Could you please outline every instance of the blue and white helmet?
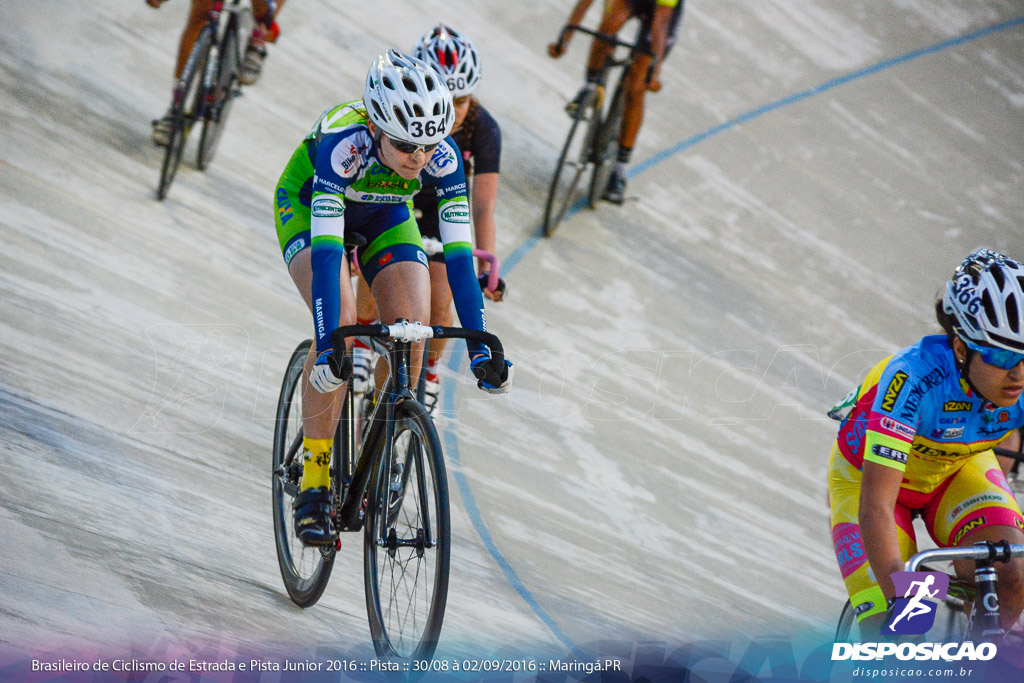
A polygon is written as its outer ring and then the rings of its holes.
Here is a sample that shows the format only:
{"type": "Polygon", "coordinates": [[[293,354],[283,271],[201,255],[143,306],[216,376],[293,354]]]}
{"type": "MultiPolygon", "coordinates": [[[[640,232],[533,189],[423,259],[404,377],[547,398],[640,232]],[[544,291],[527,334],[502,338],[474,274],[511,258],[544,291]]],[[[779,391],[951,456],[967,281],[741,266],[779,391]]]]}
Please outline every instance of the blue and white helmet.
{"type": "Polygon", "coordinates": [[[1024,265],[1000,253],[986,249],[978,249],[967,257],[956,269],[951,280],[947,284],[942,303],[944,312],[952,315],[956,323],[955,330],[962,339],[980,344],[1019,352],[1024,351],[1024,265]]]}
{"type": "Polygon", "coordinates": [[[364,89],[363,99],[369,119],[385,133],[395,139],[423,145],[437,144],[450,134],[455,120],[451,93],[437,72],[423,61],[392,49],[377,57],[369,70],[364,89]]]}
{"type": "Polygon", "coordinates": [[[422,60],[434,68],[445,80],[454,97],[462,97],[470,94],[475,90],[481,79],[482,73],[477,52],[472,43],[467,37],[443,24],[438,24],[433,30],[421,36],[413,50],[414,56],[422,60]]]}

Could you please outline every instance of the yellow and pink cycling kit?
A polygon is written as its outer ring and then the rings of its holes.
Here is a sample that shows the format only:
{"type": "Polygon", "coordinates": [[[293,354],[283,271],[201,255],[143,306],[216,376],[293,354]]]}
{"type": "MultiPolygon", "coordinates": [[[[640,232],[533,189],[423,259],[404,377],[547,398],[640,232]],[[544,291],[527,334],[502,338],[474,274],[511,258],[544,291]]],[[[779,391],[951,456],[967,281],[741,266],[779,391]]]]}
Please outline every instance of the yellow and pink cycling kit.
{"type": "Polygon", "coordinates": [[[929,336],[876,364],[857,391],[854,406],[841,425],[830,457],[828,481],[833,540],[839,567],[859,619],[886,610],[886,603],[867,562],[858,519],[862,464],[868,461],[903,471],[903,479],[894,514],[898,529],[900,552],[905,560],[918,550],[912,521],[914,511],[919,512],[930,535],[940,547],[957,546],[970,532],[993,525],[1024,527],[1021,511],[991,450],[1012,431],[1024,425],[1024,401],[1002,409],[976,396],[961,376],[946,336],[929,336]]]}

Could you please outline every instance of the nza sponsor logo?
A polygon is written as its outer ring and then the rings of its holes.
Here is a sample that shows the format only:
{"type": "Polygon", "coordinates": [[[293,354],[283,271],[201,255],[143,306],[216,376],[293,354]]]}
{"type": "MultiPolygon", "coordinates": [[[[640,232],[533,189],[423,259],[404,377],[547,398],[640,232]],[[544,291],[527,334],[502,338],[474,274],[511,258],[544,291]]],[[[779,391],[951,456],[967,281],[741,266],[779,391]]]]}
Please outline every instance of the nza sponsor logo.
{"type": "Polygon", "coordinates": [[[884,393],[884,397],[880,407],[887,412],[891,412],[905,384],[908,374],[902,371],[897,371],[890,381],[884,393]]]}
{"type": "Polygon", "coordinates": [[[987,517],[981,516],[965,524],[955,535],[952,542],[952,545],[957,545],[961,540],[965,536],[974,530],[985,525],[987,517]]]}
{"type": "Polygon", "coordinates": [[[943,412],[957,412],[972,411],[972,404],[968,401],[946,401],[943,406],[943,412]]]}

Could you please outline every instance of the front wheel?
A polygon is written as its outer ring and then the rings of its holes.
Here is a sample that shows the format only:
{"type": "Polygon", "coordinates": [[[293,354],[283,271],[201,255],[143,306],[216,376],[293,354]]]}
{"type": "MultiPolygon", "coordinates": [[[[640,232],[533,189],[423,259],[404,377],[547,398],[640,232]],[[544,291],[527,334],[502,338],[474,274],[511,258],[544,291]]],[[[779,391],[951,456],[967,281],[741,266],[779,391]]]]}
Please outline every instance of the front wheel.
{"type": "Polygon", "coordinates": [[[298,493],[303,469],[302,394],[302,376],[304,364],[312,341],[306,340],[297,347],[290,358],[283,381],[276,414],[272,462],[272,497],[275,538],[280,571],[289,597],[300,607],[309,607],[319,600],[329,580],[335,557],[335,548],[321,548],[306,546],[295,536],[293,522],[293,500],[298,493]]]}
{"type": "Polygon", "coordinates": [[[450,518],[447,479],[440,442],[432,420],[421,403],[410,399],[396,405],[394,438],[389,448],[384,449],[373,476],[364,531],[364,577],[370,630],[377,656],[407,660],[428,660],[433,656],[441,630],[447,597],[450,559],[450,518]]]}
{"type": "Polygon", "coordinates": [[[599,113],[595,104],[596,92],[591,89],[580,93],[570,129],[559,158],[550,186],[543,221],[543,234],[547,237],[551,236],[565,217],[575,201],[580,180],[590,162],[590,144],[598,123],[599,113]]]}
{"type": "Polygon", "coordinates": [[[202,77],[207,65],[212,44],[212,32],[204,28],[190,54],[181,78],[175,88],[171,111],[172,126],[169,132],[157,193],[158,200],[163,200],[167,194],[179,167],[192,125],[203,110],[203,96],[202,77]]]}

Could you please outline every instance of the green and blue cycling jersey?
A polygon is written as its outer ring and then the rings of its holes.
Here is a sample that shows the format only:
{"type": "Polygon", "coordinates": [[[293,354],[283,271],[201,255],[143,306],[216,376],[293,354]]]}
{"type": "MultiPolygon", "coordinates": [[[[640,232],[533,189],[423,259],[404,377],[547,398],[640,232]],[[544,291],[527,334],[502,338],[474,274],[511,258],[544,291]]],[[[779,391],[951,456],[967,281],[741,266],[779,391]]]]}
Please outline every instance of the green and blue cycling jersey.
{"type": "MultiPolygon", "coordinates": [[[[275,196],[275,220],[279,241],[286,264],[307,246],[311,248],[313,310],[318,354],[331,350],[331,335],[340,316],[339,285],[346,233],[361,235],[367,244],[359,249],[359,266],[369,284],[380,270],[399,261],[418,261],[426,268],[427,260],[412,209],[412,198],[420,191],[436,193],[438,219],[449,281],[460,322],[464,327],[486,330],[486,324],[481,293],[474,270],[468,199],[461,152],[450,136],[437,146],[420,176],[408,181],[382,163],[376,143],[369,131],[363,102],[359,100],[336,106],[324,112],[294,153],[279,180],[275,196]]],[[[471,355],[487,352],[476,342],[467,344],[471,355]]]]}

